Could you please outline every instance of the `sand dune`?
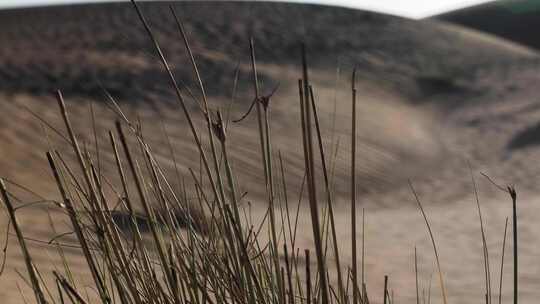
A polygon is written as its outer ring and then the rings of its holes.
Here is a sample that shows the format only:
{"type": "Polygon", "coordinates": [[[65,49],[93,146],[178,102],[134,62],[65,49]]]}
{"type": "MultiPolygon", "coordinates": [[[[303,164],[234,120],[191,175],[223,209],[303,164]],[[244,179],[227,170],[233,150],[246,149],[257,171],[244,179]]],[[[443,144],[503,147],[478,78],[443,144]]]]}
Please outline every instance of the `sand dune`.
{"type": "MultiPolygon", "coordinates": [[[[327,7],[268,3],[218,3],[175,3],[177,9],[186,24],[213,108],[227,109],[233,89],[235,67],[239,67],[239,87],[229,115],[235,119],[244,113],[252,99],[248,46],[249,36],[254,36],[263,91],[270,92],[279,82],[280,86],[271,103],[271,125],[275,152],[281,151],[287,168],[287,182],[294,197],[298,194],[303,173],[296,80],[299,76],[299,41],[305,41],[328,152],[340,142],[335,164],[335,178],[340,237],[350,239],[348,205],[350,110],[350,74],[355,65],[359,70],[358,201],[368,211],[368,285],[376,303],[384,274],[389,274],[398,300],[412,303],[414,286],[411,255],[414,244],[420,248],[424,281],[434,269],[428,238],[406,182],[411,178],[428,209],[441,249],[452,302],[473,302],[483,299],[481,244],[472,196],[472,188],[466,160],[471,162],[474,172],[484,171],[502,183],[515,183],[523,197],[523,301],[533,301],[536,282],[534,260],[536,244],[533,196],[540,192],[535,182],[540,170],[535,161],[538,148],[535,138],[540,112],[535,95],[540,59],[534,51],[434,20],[414,21],[366,12],[327,7]]],[[[51,148],[68,151],[61,138],[35,118],[27,108],[63,132],[52,91],[63,89],[76,129],[96,157],[91,111],[95,112],[101,170],[115,183],[115,171],[108,166],[114,157],[108,147],[107,130],[113,129],[115,114],[107,107],[101,86],[107,89],[131,118],[142,121],[143,131],[167,172],[174,177],[174,167],[163,130],[170,136],[182,175],[189,176],[188,168],[198,169],[199,158],[183,116],[134,10],[127,3],[0,11],[0,122],[0,176],[30,187],[45,198],[59,198],[50,178],[44,152],[51,148]]],[[[256,207],[263,194],[255,119],[250,118],[229,128],[233,169],[238,174],[240,189],[256,207]]],[[[166,3],[142,5],[177,76],[199,95],[185,51],[166,3]]],[[[509,213],[508,200],[477,174],[486,215],[492,262],[497,262],[504,220],[509,213]]],[[[23,284],[15,271],[24,265],[16,248],[16,239],[10,238],[6,273],[0,279],[0,297],[13,304],[21,301],[15,283],[23,284]]],[[[45,241],[53,235],[43,207],[35,206],[19,212],[27,236],[45,241]]],[[[31,250],[43,272],[60,261],[40,243],[34,242],[31,250]]],[[[70,230],[59,211],[51,210],[58,230],[70,230]]],[[[312,246],[308,228],[301,238],[302,246],[312,246]]],[[[69,251],[69,259],[82,264],[78,250],[69,251]]],[[[309,225],[309,216],[302,216],[301,225],[309,225]]],[[[437,284],[433,280],[434,297],[438,297],[437,284]]],[[[262,213],[265,206],[259,205],[254,214],[262,213]]],[[[3,233],[8,220],[1,218],[3,233]]],[[[198,112],[193,102],[190,110],[198,112]]]]}
{"type": "Polygon", "coordinates": [[[540,49],[540,42],[536,36],[528,31],[528,29],[536,27],[540,24],[540,20],[538,14],[540,7],[537,1],[533,0],[500,0],[486,3],[453,11],[439,15],[433,18],[458,24],[503,38],[536,49],[540,49]]]}

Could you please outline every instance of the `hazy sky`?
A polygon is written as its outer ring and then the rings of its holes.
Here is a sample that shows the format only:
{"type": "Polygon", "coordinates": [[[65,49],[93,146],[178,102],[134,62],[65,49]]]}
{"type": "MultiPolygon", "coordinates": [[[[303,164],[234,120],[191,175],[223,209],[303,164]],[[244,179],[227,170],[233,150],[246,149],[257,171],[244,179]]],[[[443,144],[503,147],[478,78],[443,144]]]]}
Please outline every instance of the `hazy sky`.
{"type": "MultiPolygon", "coordinates": [[[[291,2],[331,4],[362,9],[366,9],[414,18],[420,18],[449,10],[455,9],[485,2],[489,2],[489,0],[295,0],[291,2]]],[[[29,6],[37,5],[60,4],[94,2],[103,2],[107,0],[0,0],[0,8],[6,7],[29,6]]]]}

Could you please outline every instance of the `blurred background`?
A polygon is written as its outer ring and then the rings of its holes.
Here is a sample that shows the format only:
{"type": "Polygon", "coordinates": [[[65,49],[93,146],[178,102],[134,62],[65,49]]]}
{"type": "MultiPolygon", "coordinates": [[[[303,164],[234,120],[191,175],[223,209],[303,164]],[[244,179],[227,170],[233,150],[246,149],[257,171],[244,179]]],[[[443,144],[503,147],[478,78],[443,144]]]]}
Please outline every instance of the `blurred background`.
{"type": "MultiPolygon", "coordinates": [[[[481,236],[475,200],[475,184],[482,205],[493,279],[498,278],[505,218],[511,215],[510,197],[492,184],[485,176],[502,185],[516,185],[519,200],[520,258],[520,296],[526,304],[538,298],[540,240],[538,203],[540,168],[540,102],[537,91],[540,84],[540,36],[534,31],[540,26],[540,0],[467,1],[380,0],[342,1],[248,2],[140,2],[143,9],[188,99],[198,125],[203,122],[193,99],[200,98],[196,80],[169,6],[173,4],[186,28],[213,109],[222,109],[227,119],[236,119],[246,112],[253,99],[248,39],[254,38],[261,90],[266,95],[278,87],[270,104],[273,151],[282,155],[286,168],[286,183],[292,199],[298,201],[304,170],[300,132],[297,80],[301,76],[300,41],[305,43],[326,151],[332,168],[340,239],[350,240],[349,208],[351,89],[351,71],[357,67],[358,106],[357,111],[357,208],[366,212],[366,277],[371,294],[381,294],[384,274],[390,275],[390,285],[398,302],[415,302],[413,248],[418,247],[421,289],[438,300],[441,295],[434,274],[434,258],[426,229],[408,185],[409,179],[418,192],[433,225],[451,302],[484,302],[484,268],[481,236]]],[[[107,132],[113,128],[116,115],[107,102],[109,93],[132,120],[138,121],[167,173],[175,177],[173,154],[182,177],[199,168],[199,156],[166,75],[130,2],[40,1],[0,1],[0,174],[20,196],[20,203],[59,198],[45,159],[45,151],[56,149],[71,156],[54,95],[56,89],[63,91],[76,131],[99,164],[100,172],[117,183],[107,132]],[[16,185],[24,185],[36,193],[32,194],[16,185]]],[[[229,133],[233,169],[238,176],[239,191],[251,202],[255,216],[265,214],[263,177],[254,115],[239,123],[230,123],[229,133]]],[[[38,204],[17,211],[26,236],[35,240],[30,247],[41,271],[53,270],[59,262],[46,243],[53,236],[45,210],[60,231],[70,231],[68,223],[50,206],[38,204]]],[[[0,217],[0,233],[8,244],[6,269],[0,278],[0,298],[10,303],[23,302],[18,288],[29,291],[18,273],[25,267],[15,239],[7,229],[7,216],[0,217]]],[[[507,254],[503,300],[511,300],[511,254],[507,254]]],[[[310,229],[300,229],[299,248],[312,247],[310,229]]],[[[310,227],[307,207],[302,203],[299,226],[310,227]]],[[[79,250],[69,250],[68,260],[84,265],[79,250]]],[[[344,263],[350,263],[349,251],[343,242],[344,263]]],[[[78,276],[87,275],[82,267],[78,276]]],[[[383,301],[374,295],[375,304],[383,301]]]]}

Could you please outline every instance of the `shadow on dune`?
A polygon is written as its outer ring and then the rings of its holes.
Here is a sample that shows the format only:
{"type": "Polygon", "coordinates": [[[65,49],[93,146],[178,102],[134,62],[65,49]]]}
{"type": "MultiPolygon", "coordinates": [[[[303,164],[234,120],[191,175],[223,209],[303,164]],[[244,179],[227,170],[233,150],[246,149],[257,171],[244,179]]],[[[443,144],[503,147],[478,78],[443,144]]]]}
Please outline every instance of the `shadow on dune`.
{"type": "MultiPolygon", "coordinates": [[[[171,92],[167,78],[161,66],[157,64],[151,67],[140,69],[132,69],[128,66],[114,69],[103,67],[94,67],[82,64],[77,67],[62,69],[55,68],[54,64],[43,63],[38,65],[30,63],[17,65],[10,64],[4,65],[0,72],[0,91],[10,94],[25,93],[37,96],[49,95],[59,88],[67,95],[98,100],[103,100],[104,88],[115,97],[132,101],[140,101],[147,100],[149,91],[156,95],[169,96],[171,92]]],[[[220,64],[214,64],[201,60],[204,64],[199,64],[202,70],[211,70],[206,78],[212,85],[208,86],[207,93],[212,96],[219,96],[223,94],[222,88],[233,88],[235,67],[233,61],[220,64]],[[223,77],[223,75],[230,75],[230,77],[223,77]]],[[[181,83],[188,81],[190,71],[184,68],[173,69],[181,83]]],[[[263,83],[273,83],[278,82],[262,72],[259,77],[263,83]]]]}
{"type": "MultiPolygon", "coordinates": [[[[208,233],[208,227],[205,226],[204,215],[194,211],[191,216],[183,212],[175,211],[172,215],[172,220],[177,224],[179,228],[184,229],[188,227],[188,225],[193,225],[194,230],[199,233],[204,234],[208,233]]],[[[131,232],[131,217],[128,212],[118,211],[111,211],[111,217],[114,222],[122,231],[131,232]]],[[[140,232],[145,233],[150,231],[150,222],[148,218],[137,213],[134,218],[136,224],[140,232]]],[[[158,214],[158,225],[165,226],[165,220],[164,218],[165,214],[158,214]]]]}
{"type": "Polygon", "coordinates": [[[537,124],[520,131],[511,139],[506,148],[511,151],[526,148],[531,146],[535,146],[540,145],[540,121],[537,124]]]}
{"type": "Polygon", "coordinates": [[[467,89],[458,84],[452,79],[447,77],[439,76],[417,76],[416,81],[417,85],[424,96],[429,96],[443,94],[462,94],[467,89]]]}

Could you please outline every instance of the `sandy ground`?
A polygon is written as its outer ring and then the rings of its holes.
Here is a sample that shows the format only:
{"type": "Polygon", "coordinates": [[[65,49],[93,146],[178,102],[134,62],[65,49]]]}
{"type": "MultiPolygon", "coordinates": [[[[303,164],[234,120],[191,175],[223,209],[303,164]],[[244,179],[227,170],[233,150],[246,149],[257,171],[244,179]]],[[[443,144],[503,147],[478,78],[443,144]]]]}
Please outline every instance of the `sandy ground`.
{"type": "MultiPolygon", "coordinates": [[[[480,229],[467,160],[471,164],[478,186],[490,252],[493,286],[498,286],[500,256],[505,218],[511,215],[511,200],[479,174],[484,172],[501,184],[515,184],[519,195],[520,295],[525,304],[537,298],[539,240],[536,199],[540,189],[537,184],[540,168],[537,164],[540,112],[536,92],[540,59],[533,51],[477,33],[434,21],[413,21],[351,10],[280,4],[177,4],[189,31],[213,107],[228,108],[236,66],[239,62],[240,78],[237,97],[230,114],[236,118],[244,112],[252,97],[246,41],[250,35],[256,36],[258,60],[264,93],[281,83],[271,105],[271,126],[275,152],[283,153],[290,196],[297,198],[303,173],[296,80],[299,76],[298,40],[306,40],[327,151],[339,146],[335,162],[336,206],[338,231],[345,263],[350,263],[350,216],[348,204],[350,113],[350,75],[353,65],[359,67],[358,148],[358,210],[366,209],[366,278],[372,303],[381,303],[383,278],[387,273],[396,302],[415,303],[413,256],[414,246],[418,247],[421,287],[427,291],[432,273],[432,299],[440,301],[433,254],[427,230],[406,181],[410,178],[421,197],[433,227],[451,303],[471,303],[484,300],[480,229]]],[[[88,143],[89,150],[96,156],[89,105],[93,104],[103,173],[116,182],[106,131],[112,128],[115,117],[104,102],[100,82],[116,97],[130,118],[141,120],[144,133],[159,156],[158,160],[172,176],[173,168],[163,130],[170,136],[183,175],[188,175],[188,167],[198,169],[198,157],[184,119],[133,10],[127,5],[96,5],[90,6],[0,11],[0,176],[32,188],[44,198],[57,199],[43,153],[52,147],[72,156],[58,135],[39,122],[27,109],[65,133],[51,92],[58,87],[64,91],[77,133],[88,143]]],[[[238,175],[241,192],[248,191],[248,199],[254,203],[254,215],[259,218],[264,210],[261,185],[262,177],[254,117],[230,127],[229,134],[233,169],[238,175]]],[[[179,79],[196,91],[185,52],[165,5],[144,5],[179,79]]],[[[32,295],[17,272],[26,275],[15,238],[10,235],[5,273],[0,277],[0,297],[6,304],[23,302],[17,285],[30,300],[32,295]]],[[[44,205],[17,211],[26,236],[44,242],[53,236],[44,205]]],[[[53,248],[32,240],[30,249],[42,273],[50,273],[60,262],[53,248]]],[[[308,210],[301,206],[299,248],[312,247],[308,210]]],[[[82,282],[87,275],[82,257],[76,248],[66,252],[82,282]]],[[[504,277],[503,299],[508,302],[511,290],[511,253],[508,245],[504,277]]],[[[54,208],[49,210],[58,231],[70,231],[66,219],[54,208]]],[[[0,217],[0,235],[6,236],[7,219],[0,217]]],[[[25,202],[37,199],[26,195],[22,198],[25,202]]]]}

